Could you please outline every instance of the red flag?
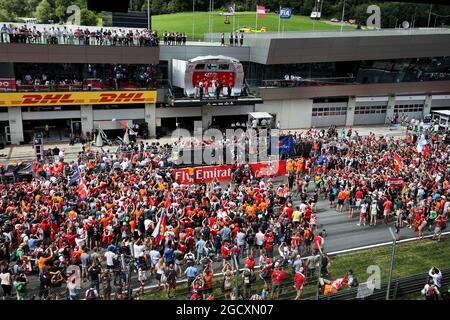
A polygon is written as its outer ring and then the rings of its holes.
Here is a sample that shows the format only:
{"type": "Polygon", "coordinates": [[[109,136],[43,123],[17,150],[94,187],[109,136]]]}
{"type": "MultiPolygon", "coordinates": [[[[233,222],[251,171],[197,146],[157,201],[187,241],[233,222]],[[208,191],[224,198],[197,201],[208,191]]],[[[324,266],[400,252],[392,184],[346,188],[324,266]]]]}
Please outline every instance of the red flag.
{"type": "Polygon", "coordinates": [[[260,17],[265,17],[266,15],[265,10],[265,6],[261,6],[257,5],[257,16],[260,17]]]}
{"type": "Polygon", "coordinates": [[[429,146],[430,145],[426,144],[423,151],[423,157],[426,158],[428,157],[429,153],[429,146]]]}
{"type": "Polygon", "coordinates": [[[402,163],[402,159],[396,154],[395,156],[394,154],[394,167],[397,172],[399,169],[400,164],[402,163]]]}
{"type": "Polygon", "coordinates": [[[80,182],[78,186],[78,196],[83,199],[86,198],[88,191],[86,185],[86,181],[84,177],[82,177],[80,182]]]}

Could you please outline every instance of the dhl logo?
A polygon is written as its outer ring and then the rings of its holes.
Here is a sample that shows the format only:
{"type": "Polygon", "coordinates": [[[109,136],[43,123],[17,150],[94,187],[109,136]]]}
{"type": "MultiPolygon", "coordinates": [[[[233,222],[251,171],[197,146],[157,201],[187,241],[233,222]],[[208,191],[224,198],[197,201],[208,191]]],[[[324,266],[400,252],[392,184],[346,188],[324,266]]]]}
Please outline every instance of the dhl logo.
{"type": "MultiPolygon", "coordinates": [[[[49,104],[72,104],[77,102],[73,95],[74,94],[24,94],[22,98],[21,105],[49,104]]],[[[96,103],[114,103],[137,102],[143,102],[147,100],[144,97],[144,93],[98,93],[98,99],[94,99],[96,103]]]]}

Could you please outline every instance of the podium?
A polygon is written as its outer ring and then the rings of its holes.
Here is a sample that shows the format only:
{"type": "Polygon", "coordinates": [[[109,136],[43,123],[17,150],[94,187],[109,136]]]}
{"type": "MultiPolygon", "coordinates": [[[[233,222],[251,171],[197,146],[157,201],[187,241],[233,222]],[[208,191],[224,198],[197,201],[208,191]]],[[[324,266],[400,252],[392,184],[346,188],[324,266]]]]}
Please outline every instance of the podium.
{"type": "Polygon", "coordinates": [[[40,132],[39,134],[35,134],[33,141],[34,151],[35,149],[35,154],[37,161],[44,161],[44,141],[43,136],[40,132]]]}

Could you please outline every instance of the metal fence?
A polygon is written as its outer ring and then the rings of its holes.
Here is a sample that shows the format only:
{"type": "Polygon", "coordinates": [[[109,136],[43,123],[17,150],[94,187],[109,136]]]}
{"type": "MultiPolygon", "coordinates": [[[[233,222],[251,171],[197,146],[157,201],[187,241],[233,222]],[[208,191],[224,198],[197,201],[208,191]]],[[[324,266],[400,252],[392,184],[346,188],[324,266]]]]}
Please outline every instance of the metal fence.
{"type": "MultiPolygon", "coordinates": [[[[395,299],[402,296],[415,293],[420,293],[421,289],[425,286],[429,277],[427,273],[422,273],[411,276],[403,277],[392,281],[391,285],[389,299],[395,299]]],[[[319,296],[319,300],[353,300],[358,299],[358,288],[349,288],[329,296],[321,295],[319,296]]],[[[372,295],[363,298],[369,300],[381,300],[385,299],[388,287],[388,281],[381,283],[380,289],[375,289],[372,295]]],[[[450,268],[448,269],[441,270],[442,276],[442,288],[446,288],[450,283],[450,268]]],[[[315,300],[316,297],[306,298],[305,300],[315,300]]]]}

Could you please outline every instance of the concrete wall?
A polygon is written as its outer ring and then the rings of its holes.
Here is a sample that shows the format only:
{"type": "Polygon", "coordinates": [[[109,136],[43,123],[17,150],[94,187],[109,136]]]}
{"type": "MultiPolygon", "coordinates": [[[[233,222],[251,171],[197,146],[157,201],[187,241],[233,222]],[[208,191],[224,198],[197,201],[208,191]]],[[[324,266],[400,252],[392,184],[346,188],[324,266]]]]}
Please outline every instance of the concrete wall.
{"type": "Polygon", "coordinates": [[[55,119],[64,119],[81,118],[81,112],[79,111],[74,110],[72,111],[50,111],[28,112],[22,112],[22,119],[25,120],[34,120],[55,119]]]}
{"type": "Polygon", "coordinates": [[[294,99],[292,100],[276,100],[266,101],[262,104],[256,105],[255,111],[267,112],[272,114],[276,114],[276,121],[280,122],[281,129],[300,128],[309,128],[311,125],[313,99],[294,99]]]}
{"type": "Polygon", "coordinates": [[[0,44],[0,61],[5,62],[42,63],[107,63],[116,64],[120,63],[125,64],[159,64],[159,47],[137,47],[115,46],[89,46],[67,45],[58,45],[26,44],[9,43],[7,44],[0,44]]]}
{"type": "Polygon", "coordinates": [[[122,109],[100,110],[93,110],[93,121],[111,121],[112,119],[121,120],[136,120],[145,118],[145,112],[144,108],[137,109],[122,109]]]}

